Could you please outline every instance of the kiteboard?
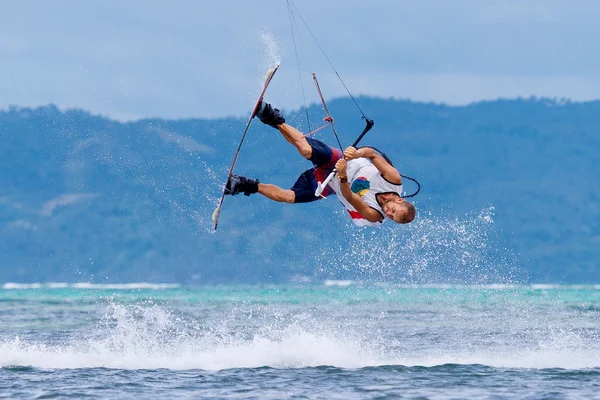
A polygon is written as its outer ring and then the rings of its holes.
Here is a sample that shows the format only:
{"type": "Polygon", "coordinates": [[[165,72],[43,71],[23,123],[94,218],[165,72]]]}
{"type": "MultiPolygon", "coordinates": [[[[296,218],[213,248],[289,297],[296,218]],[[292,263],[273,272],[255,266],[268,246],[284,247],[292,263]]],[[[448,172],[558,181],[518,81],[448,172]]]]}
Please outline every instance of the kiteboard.
{"type": "Polygon", "coordinates": [[[212,219],[215,231],[217,229],[220,215],[225,195],[225,191],[227,183],[233,174],[233,171],[235,166],[247,133],[253,119],[258,111],[258,108],[263,98],[268,86],[279,67],[279,63],[274,67],[269,69],[267,72],[264,85],[249,117],[237,149],[224,186],[223,187],[223,191],[218,204],[212,215],[212,219]]]}

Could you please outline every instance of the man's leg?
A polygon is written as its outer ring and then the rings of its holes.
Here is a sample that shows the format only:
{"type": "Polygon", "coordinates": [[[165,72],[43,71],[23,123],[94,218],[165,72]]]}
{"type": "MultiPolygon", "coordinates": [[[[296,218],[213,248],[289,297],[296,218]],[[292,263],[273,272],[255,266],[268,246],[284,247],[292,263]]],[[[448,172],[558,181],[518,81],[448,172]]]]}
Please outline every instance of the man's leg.
{"type": "Polygon", "coordinates": [[[292,126],[286,123],[277,125],[277,128],[284,138],[291,144],[296,148],[300,155],[309,160],[311,159],[312,155],[312,148],[306,139],[306,138],[299,130],[292,126]]]}
{"type": "Polygon", "coordinates": [[[314,179],[314,168],[305,171],[300,175],[292,188],[287,190],[281,188],[272,184],[265,184],[261,183],[256,179],[249,178],[239,175],[234,175],[229,179],[225,190],[225,194],[234,196],[240,193],[244,193],[246,195],[250,195],[254,193],[259,193],[273,201],[293,204],[294,203],[306,203],[318,200],[314,195],[316,187],[316,182],[314,179]]]}
{"type": "Polygon", "coordinates": [[[293,190],[289,189],[285,190],[275,185],[259,183],[258,186],[258,192],[264,196],[274,201],[288,203],[295,203],[295,194],[293,190]]]}
{"type": "Polygon", "coordinates": [[[297,203],[306,203],[318,200],[314,195],[316,187],[316,183],[314,179],[314,167],[303,172],[298,178],[291,189],[286,190],[272,184],[257,183],[257,191],[262,195],[274,201],[288,203],[292,204],[297,203]]]}
{"type": "Polygon", "coordinates": [[[294,203],[295,201],[295,192],[291,189],[285,190],[275,185],[260,183],[258,180],[239,175],[232,175],[228,180],[225,189],[225,194],[228,195],[234,196],[240,193],[244,193],[247,196],[255,193],[259,193],[272,200],[277,202],[294,203]]]}
{"type": "Polygon", "coordinates": [[[257,111],[256,116],[264,123],[279,130],[283,137],[291,144],[292,144],[303,157],[310,160],[312,153],[312,148],[307,141],[303,134],[298,130],[292,126],[285,123],[285,119],[281,115],[278,109],[274,109],[271,105],[263,101],[262,101],[257,111]]]}

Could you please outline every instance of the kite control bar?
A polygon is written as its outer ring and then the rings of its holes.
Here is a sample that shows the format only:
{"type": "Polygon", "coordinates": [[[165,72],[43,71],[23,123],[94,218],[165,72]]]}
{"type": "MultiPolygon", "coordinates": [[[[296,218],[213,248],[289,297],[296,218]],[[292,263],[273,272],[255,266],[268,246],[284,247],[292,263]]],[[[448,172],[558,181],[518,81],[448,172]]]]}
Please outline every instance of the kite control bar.
{"type": "Polygon", "coordinates": [[[366,125],[362,132],[352,145],[352,147],[356,147],[358,144],[362,139],[367,132],[374,126],[374,122],[373,120],[366,117],[364,117],[366,121],[366,125]]]}
{"type": "MultiPolygon", "coordinates": [[[[315,191],[315,197],[320,197],[328,184],[338,171],[334,169],[328,176],[323,183],[317,181],[317,188],[315,191]]],[[[351,147],[356,147],[365,135],[374,125],[374,121],[366,117],[362,117],[366,120],[366,125],[362,132],[354,142],[351,147]]]]}

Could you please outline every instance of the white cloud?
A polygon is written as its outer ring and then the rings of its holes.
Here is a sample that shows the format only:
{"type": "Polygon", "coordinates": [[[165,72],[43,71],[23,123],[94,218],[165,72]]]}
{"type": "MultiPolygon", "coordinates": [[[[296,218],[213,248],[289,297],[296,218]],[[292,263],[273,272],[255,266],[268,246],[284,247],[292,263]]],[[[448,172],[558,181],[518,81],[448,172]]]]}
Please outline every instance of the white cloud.
{"type": "MultiPolygon", "coordinates": [[[[4,4],[3,15],[10,15],[0,26],[0,91],[3,95],[0,105],[36,106],[50,103],[89,110],[94,113],[121,119],[148,117],[210,117],[247,114],[268,65],[281,58],[282,66],[271,94],[295,107],[302,103],[286,5],[283,0],[200,2],[190,0],[174,2],[165,0],[93,1],[64,0],[48,3],[25,0],[4,4]]],[[[600,32],[596,17],[600,11],[600,3],[589,0],[574,3],[563,0],[474,0],[401,2],[394,0],[333,0],[325,2],[314,0],[297,0],[296,5],[332,61],[352,91],[372,95],[406,97],[456,103],[522,94],[547,95],[577,99],[597,98],[600,58],[596,50],[600,32]]],[[[310,71],[317,70],[330,97],[343,95],[336,77],[301,21],[297,21],[303,33],[297,39],[301,68],[307,78],[304,89],[311,90],[310,71]]]]}

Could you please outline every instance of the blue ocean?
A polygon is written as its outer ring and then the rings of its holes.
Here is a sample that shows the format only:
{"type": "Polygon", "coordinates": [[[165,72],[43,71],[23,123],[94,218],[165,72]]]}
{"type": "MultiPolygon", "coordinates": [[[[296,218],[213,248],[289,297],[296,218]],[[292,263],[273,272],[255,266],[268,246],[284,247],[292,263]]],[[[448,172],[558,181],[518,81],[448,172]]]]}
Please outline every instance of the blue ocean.
{"type": "Polygon", "coordinates": [[[5,284],[0,289],[0,398],[75,398],[161,399],[170,398],[251,399],[393,399],[526,398],[531,399],[600,398],[600,286],[520,285],[405,285],[364,283],[349,281],[327,281],[319,283],[247,286],[189,286],[150,284],[101,285],[95,284],[5,284]]]}

